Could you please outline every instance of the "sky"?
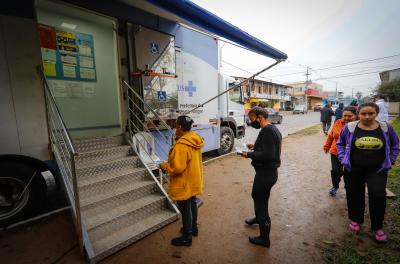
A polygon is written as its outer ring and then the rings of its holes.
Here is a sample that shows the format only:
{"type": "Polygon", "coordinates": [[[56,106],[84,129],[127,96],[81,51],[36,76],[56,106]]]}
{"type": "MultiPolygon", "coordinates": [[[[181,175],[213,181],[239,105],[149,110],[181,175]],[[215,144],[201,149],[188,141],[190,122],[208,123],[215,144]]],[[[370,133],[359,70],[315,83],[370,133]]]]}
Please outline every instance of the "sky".
{"type": "MultiPolygon", "coordinates": [[[[286,83],[304,81],[307,66],[311,68],[309,77],[312,81],[323,85],[326,91],[335,91],[336,87],[346,95],[352,95],[359,91],[365,96],[370,95],[373,89],[380,83],[379,72],[400,67],[400,0],[254,0],[219,0],[192,0],[197,4],[288,55],[288,59],[260,76],[278,83],[286,83]],[[371,59],[379,59],[371,61],[344,66],[339,65],[354,63],[371,59]],[[378,58],[393,56],[398,56],[382,59],[378,58]],[[336,68],[324,69],[335,66],[341,66],[336,68]]],[[[222,48],[222,72],[231,75],[249,76],[273,62],[273,60],[230,44],[225,44],[222,48]]]]}

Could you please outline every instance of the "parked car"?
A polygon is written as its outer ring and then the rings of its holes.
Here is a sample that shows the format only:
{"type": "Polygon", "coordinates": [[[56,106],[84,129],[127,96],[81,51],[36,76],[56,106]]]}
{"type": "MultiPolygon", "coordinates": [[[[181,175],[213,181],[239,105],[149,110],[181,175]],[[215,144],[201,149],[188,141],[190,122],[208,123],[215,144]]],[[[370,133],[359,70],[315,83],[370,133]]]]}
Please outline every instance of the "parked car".
{"type": "Polygon", "coordinates": [[[322,109],[322,104],[320,103],[316,103],[318,104],[315,104],[313,109],[315,113],[316,112],[323,110],[322,109]]]}
{"type": "Polygon", "coordinates": [[[307,114],[308,111],[306,106],[302,105],[299,105],[295,107],[293,111],[293,114],[307,114]]]}
{"type": "Polygon", "coordinates": [[[276,112],[274,109],[270,108],[264,108],[267,110],[268,114],[268,119],[272,122],[270,123],[274,123],[281,124],[283,119],[283,116],[278,113],[280,112],[276,112]]]}
{"type": "MultiPolygon", "coordinates": [[[[280,112],[276,112],[274,109],[270,108],[265,108],[265,109],[268,113],[268,119],[273,123],[281,124],[283,119],[283,116],[278,113],[280,112]]],[[[246,123],[249,127],[251,124],[251,122],[247,115],[246,116],[246,123]]]]}

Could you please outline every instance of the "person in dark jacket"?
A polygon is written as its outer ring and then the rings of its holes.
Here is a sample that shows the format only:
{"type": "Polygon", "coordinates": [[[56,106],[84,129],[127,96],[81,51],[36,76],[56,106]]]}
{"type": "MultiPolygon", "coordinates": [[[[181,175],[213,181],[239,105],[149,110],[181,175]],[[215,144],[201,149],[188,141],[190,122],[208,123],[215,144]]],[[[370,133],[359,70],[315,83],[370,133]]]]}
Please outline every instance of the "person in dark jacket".
{"type": "Polygon", "coordinates": [[[349,229],[354,232],[359,232],[364,219],[365,201],[365,184],[368,188],[368,195],[371,224],[371,230],[375,232],[375,240],[379,243],[387,243],[387,236],[383,230],[383,223],[386,206],[386,188],[388,172],[395,163],[400,150],[398,137],[394,129],[389,123],[376,121],[376,117],[379,112],[379,107],[374,103],[365,103],[360,105],[358,111],[359,121],[350,122],[344,127],[336,144],[338,153],[338,157],[341,163],[344,167],[344,176],[349,219],[350,219],[349,229]]]}
{"type": "Polygon", "coordinates": [[[269,235],[271,228],[271,220],[268,211],[268,202],[271,189],[277,181],[278,175],[278,167],[280,167],[281,162],[280,158],[282,137],[278,129],[272,124],[268,123],[268,112],[259,107],[252,108],[248,114],[252,127],[261,130],[254,144],[248,144],[248,147],[254,151],[243,152],[242,157],[249,158],[253,161],[251,163],[255,170],[256,174],[253,182],[252,195],[254,203],[255,217],[245,220],[246,224],[250,225],[259,224],[260,236],[256,237],[249,237],[249,241],[254,244],[263,246],[270,247],[270,242],[269,235]]]}
{"type": "Polygon", "coordinates": [[[343,103],[339,103],[339,105],[337,109],[335,111],[335,122],[340,119],[342,118],[344,105],[343,103]]]}
{"type": "Polygon", "coordinates": [[[321,118],[320,120],[322,124],[322,128],[324,133],[327,134],[330,128],[332,120],[332,117],[334,114],[333,110],[331,108],[329,103],[325,105],[321,111],[321,118]]]}

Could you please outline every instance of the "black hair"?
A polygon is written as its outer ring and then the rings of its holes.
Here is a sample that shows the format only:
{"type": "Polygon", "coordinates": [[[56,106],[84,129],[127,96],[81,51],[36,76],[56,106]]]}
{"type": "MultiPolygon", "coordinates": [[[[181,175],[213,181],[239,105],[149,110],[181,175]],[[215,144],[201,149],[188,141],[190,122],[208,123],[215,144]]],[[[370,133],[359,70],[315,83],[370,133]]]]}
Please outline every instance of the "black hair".
{"type": "Polygon", "coordinates": [[[258,107],[254,107],[249,111],[248,115],[252,114],[258,116],[260,115],[266,119],[268,118],[268,113],[264,108],[258,107]]]}
{"type": "Polygon", "coordinates": [[[364,103],[359,106],[358,111],[359,113],[361,109],[365,107],[370,107],[375,108],[377,115],[379,112],[379,106],[373,102],[366,102],[368,103],[364,103]]]}
{"type": "Polygon", "coordinates": [[[357,115],[357,109],[355,107],[351,106],[348,106],[344,108],[343,111],[343,112],[346,111],[352,112],[354,115],[357,115]]]}
{"type": "Polygon", "coordinates": [[[344,104],[343,103],[339,103],[339,108],[343,108],[344,106],[344,104]]]}
{"type": "Polygon", "coordinates": [[[178,117],[176,123],[181,126],[182,130],[186,131],[190,131],[193,123],[195,122],[188,116],[183,115],[178,117]]]}

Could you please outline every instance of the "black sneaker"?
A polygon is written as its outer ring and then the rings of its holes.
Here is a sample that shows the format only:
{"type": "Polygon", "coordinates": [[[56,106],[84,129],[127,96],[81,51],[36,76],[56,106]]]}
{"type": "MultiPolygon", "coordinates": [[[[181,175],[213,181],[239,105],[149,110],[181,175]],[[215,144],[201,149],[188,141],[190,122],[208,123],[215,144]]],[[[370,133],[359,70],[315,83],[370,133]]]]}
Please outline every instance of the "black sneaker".
{"type": "Polygon", "coordinates": [[[175,238],[171,240],[171,244],[175,246],[191,246],[192,244],[192,239],[186,238],[184,236],[180,236],[180,237],[175,238]]]}
{"type": "Polygon", "coordinates": [[[263,246],[269,248],[270,246],[270,241],[263,239],[259,236],[257,237],[249,237],[249,241],[253,244],[263,246]]]}
{"type": "Polygon", "coordinates": [[[248,225],[252,226],[253,225],[258,224],[255,217],[253,218],[251,218],[245,219],[245,223],[248,225]]]}

